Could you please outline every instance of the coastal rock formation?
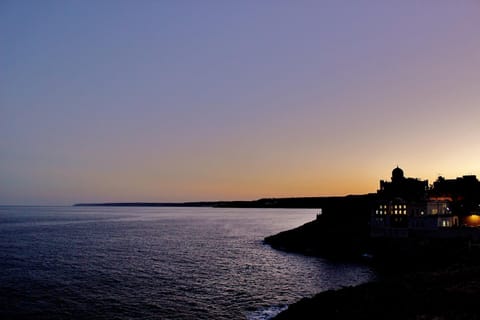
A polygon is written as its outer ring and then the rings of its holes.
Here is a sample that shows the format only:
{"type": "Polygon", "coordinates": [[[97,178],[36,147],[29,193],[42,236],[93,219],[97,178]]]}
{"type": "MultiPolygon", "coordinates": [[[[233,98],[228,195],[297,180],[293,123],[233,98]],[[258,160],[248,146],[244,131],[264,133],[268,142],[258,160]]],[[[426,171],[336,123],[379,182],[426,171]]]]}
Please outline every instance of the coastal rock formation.
{"type": "Polygon", "coordinates": [[[411,273],[402,276],[392,277],[376,282],[368,283],[354,287],[349,287],[334,291],[321,292],[312,298],[303,299],[292,305],[273,319],[277,320],[298,319],[417,319],[468,320],[479,319],[478,300],[480,296],[480,264],[470,261],[465,264],[459,264],[440,270],[428,272],[424,271],[411,273]]]}
{"type": "Polygon", "coordinates": [[[364,252],[368,242],[370,229],[369,224],[370,209],[371,205],[375,200],[375,195],[368,195],[339,197],[324,200],[322,204],[322,215],[317,216],[317,219],[302,226],[265,238],[264,242],[275,248],[287,251],[292,251],[312,255],[318,255],[334,257],[346,257],[359,256],[364,252]]]}

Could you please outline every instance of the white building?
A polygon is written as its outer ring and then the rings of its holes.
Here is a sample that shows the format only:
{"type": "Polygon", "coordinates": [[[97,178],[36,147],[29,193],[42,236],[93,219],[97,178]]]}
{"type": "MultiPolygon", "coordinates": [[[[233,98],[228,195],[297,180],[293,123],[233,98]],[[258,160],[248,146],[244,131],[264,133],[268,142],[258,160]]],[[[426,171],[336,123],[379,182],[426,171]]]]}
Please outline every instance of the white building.
{"type": "Polygon", "coordinates": [[[400,199],[396,199],[391,201],[383,201],[379,203],[372,215],[371,224],[371,237],[390,237],[399,238],[408,237],[410,231],[415,230],[433,231],[443,228],[459,227],[459,220],[458,216],[452,214],[449,201],[432,199],[422,203],[408,202],[400,199]]]}

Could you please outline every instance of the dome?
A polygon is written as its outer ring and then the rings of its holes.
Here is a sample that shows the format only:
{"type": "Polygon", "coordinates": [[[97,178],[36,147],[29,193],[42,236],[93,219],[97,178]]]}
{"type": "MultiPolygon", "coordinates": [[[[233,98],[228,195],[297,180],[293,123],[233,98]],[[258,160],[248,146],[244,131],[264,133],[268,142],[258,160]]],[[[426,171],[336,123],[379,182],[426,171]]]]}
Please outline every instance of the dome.
{"type": "Polygon", "coordinates": [[[397,166],[397,167],[393,169],[392,174],[392,181],[396,181],[400,180],[404,178],[404,173],[402,169],[397,166]]]}

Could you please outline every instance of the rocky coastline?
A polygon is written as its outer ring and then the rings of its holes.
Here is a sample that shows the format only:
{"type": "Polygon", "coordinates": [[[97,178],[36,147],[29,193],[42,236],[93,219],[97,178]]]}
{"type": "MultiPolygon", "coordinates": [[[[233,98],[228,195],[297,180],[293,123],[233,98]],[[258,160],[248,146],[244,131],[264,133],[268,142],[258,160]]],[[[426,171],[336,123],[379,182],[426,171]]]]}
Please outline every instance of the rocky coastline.
{"type": "Polygon", "coordinates": [[[479,319],[478,300],[480,296],[480,266],[477,260],[476,263],[456,264],[434,270],[412,271],[405,274],[398,274],[381,280],[352,287],[347,287],[339,290],[322,292],[311,298],[305,298],[291,305],[284,311],[276,316],[275,320],[300,319],[423,319],[457,319],[479,319]]]}
{"type": "Polygon", "coordinates": [[[477,306],[480,296],[480,249],[464,239],[430,239],[419,237],[404,239],[371,239],[368,234],[368,226],[360,224],[350,224],[341,219],[320,216],[315,220],[297,228],[265,238],[264,242],[277,249],[334,259],[353,260],[362,260],[378,270],[381,276],[376,281],[357,286],[322,292],[310,298],[303,299],[293,304],[274,318],[278,320],[291,319],[468,319],[480,319],[480,312],[477,306]]]}
{"type": "Polygon", "coordinates": [[[380,180],[380,187],[376,193],[358,197],[341,199],[337,202],[328,202],[316,220],[294,229],[265,238],[265,243],[277,249],[291,251],[333,259],[363,259],[379,271],[380,277],[374,282],[332,291],[322,292],[313,297],[299,301],[278,315],[276,319],[480,319],[480,311],[477,305],[480,300],[480,182],[474,175],[467,175],[453,179],[438,178],[430,187],[427,180],[406,177],[403,170],[397,166],[392,171],[391,181],[380,180]]]}

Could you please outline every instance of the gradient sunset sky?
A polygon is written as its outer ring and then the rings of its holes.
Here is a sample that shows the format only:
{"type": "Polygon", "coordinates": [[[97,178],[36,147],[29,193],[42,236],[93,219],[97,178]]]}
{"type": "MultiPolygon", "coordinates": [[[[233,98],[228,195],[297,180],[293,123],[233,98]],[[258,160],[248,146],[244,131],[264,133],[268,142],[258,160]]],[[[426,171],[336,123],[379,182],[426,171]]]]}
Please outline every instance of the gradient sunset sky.
{"type": "Polygon", "coordinates": [[[76,202],[234,200],[269,197],[338,195],[376,192],[379,179],[390,179],[391,170],[398,164],[407,176],[435,180],[439,174],[451,178],[467,174],[480,175],[480,1],[178,1],[4,1],[0,3],[0,204],[71,204],[76,202]]]}

